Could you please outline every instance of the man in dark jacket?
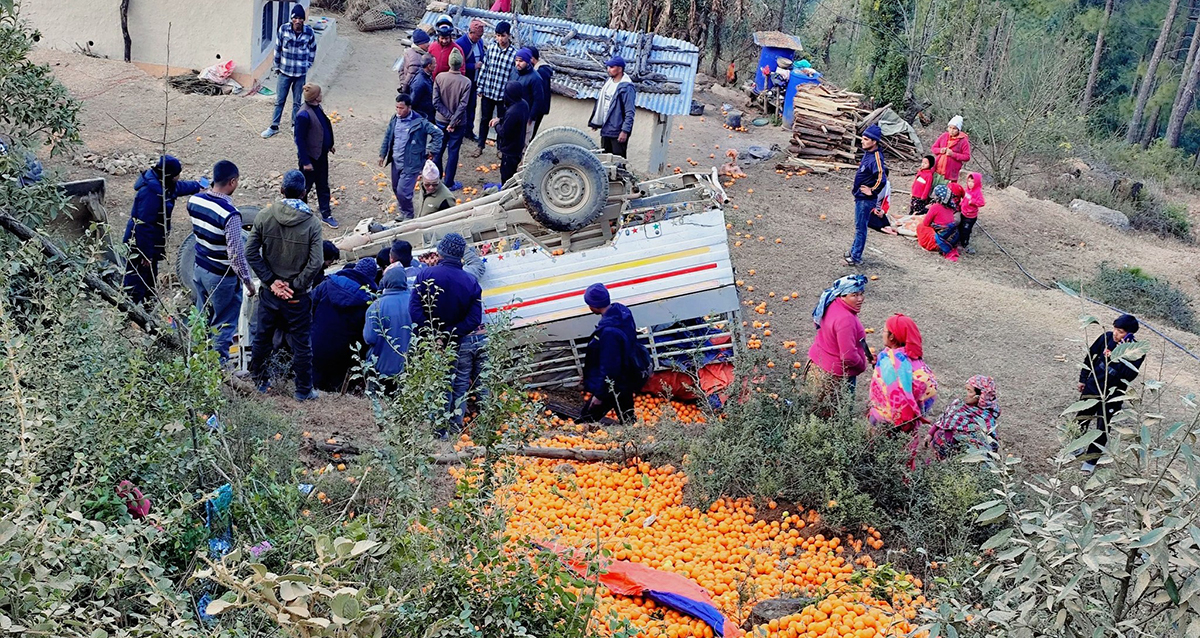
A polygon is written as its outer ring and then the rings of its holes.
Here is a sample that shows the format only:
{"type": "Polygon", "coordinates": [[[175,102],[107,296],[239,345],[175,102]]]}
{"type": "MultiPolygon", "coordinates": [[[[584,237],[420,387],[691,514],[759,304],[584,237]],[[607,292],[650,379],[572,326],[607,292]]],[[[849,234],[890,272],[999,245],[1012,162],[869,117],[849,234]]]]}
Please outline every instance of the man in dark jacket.
{"type": "Polygon", "coordinates": [[[506,87],[504,96],[505,110],[503,118],[494,118],[491,123],[497,130],[497,149],[501,159],[500,171],[502,184],[508,182],[516,172],[522,157],[526,141],[526,130],[529,120],[529,107],[523,98],[523,86],[515,81],[511,81],[506,87]]]}
{"type": "Polygon", "coordinates": [[[410,87],[412,100],[412,109],[429,121],[435,123],[435,110],[433,100],[433,72],[436,66],[436,59],[430,54],[425,54],[422,60],[422,68],[412,79],[410,87]]]}
{"type": "Polygon", "coordinates": [[[181,162],[173,156],[163,154],[155,166],[142,173],[135,182],[136,193],[129,220],[122,240],[129,249],[126,273],[123,284],[127,293],[135,303],[144,304],[156,296],[156,281],[159,263],[164,259],[166,240],[170,233],[171,219],[176,198],[189,196],[198,193],[207,186],[206,180],[200,181],[177,180],[182,171],[181,162]]]}
{"type": "Polygon", "coordinates": [[[540,52],[535,46],[529,46],[528,49],[532,55],[534,69],[539,75],[542,81],[542,100],[535,110],[533,130],[528,137],[532,140],[536,136],[543,118],[549,113],[552,95],[551,83],[554,70],[550,65],[540,60],[540,52]]]}
{"type": "Polygon", "coordinates": [[[602,151],[627,158],[627,143],[633,127],[635,115],[636,89],[632,81],[625,73],[626,62],[621,56],[615,56],[606,63],[606,68],[609,78],[601,88],[589,124],[591,128],[600,130],[602,151]]]}
{"type": "Polygon", "coordinates": [[[266,393],[270,386],[267,364],[274,350],[275,332],[283,330],[292,354],[292,370],[295,376],[295,399],[301,402],[319,397],[312,385],[313,373],[311,339],[312,303],[309,292],[323,265],[323,249],[320,223],[304,201],[307,179],[300,171],[291,170],[284,176],[281,191],[284,198],[273,203],[257,216],[246,247],[248,261],[263,286],[269,287],[269,294],[261,295],[257,311],[250,370],[260,392],[266,393]]]}
{"type": "Polygon", "coordinates": [[[334,135],[330,121],[321,108],[322,94],[321,86],[314,84],[306,84],[303,88],[304,106],[299,109],[295,121],[294,134],[300,169],[306,179],[306,195],[315,187],[317,194],[319,212],[324,223],[334,229],[338,228],[338,223],[331,213],[331,193],[329,183],[329,155],[335,153],[334,135]]]}
{"type": "Polygon", "coordinates": [[[1124,313],[1114,321],[1113,328],[1096,339],[1090,348],[1079,375],[1078,388],[1081,394],[1081,400],[1096,399],[1098,403],[1077,413],[1076,417],[1082,425],[1091,422],[1092,427],[1102,432],[1082,456],[1086,460],[1081,468],[1084,473],[1090,473],[1095,469],[1096,461],[1107,443],[1110,424],[1122,407],[1123,398],[1138,375],[1145,356],[1139,352],[1125,352],[1131,349],[1127,344],[1136,343],[1135,334],[1140,326],[1136,317],[1124,313]]]}
{"type": "Polygon", "coordinates": [[[340,391],[346,381],[347,375],[353,363],[353,352],[360,350],[367,310],[376,289],[377,262],[373,257],[363,257],[350,268],[346,268],[327,277],[312,293],[313,320],[311,329],[313,356],[313,383],[320,391],[333,392],[340,391]]]}
{"type": "Polygon", "coordinates": [[[409,95],[402,93],[396,97],[396,112],[389,122],[381,145],[378,163],[380,167],[391,164],[392,187],[400,209],[399,219],[411,219],[413,215],[413,198],[415,186],[426,159],[432,159],[441,147],[443,139],[442,131],[433,123],[417,114],[411,107],[412,101],[409,95]]]}
{"type": "Polygon", "coordinates": [[[533,51],[528,48],[523,48],[517,51],[515,61],[516,73],[513,79],[522,86],[522,98],[529,107],[529,112],[526,130],[527,134],[533,130],[534,122],[539,115],[539,111],[544,101],[543,81],[541,75],[533,68],[533,51]]]}
{"type": "Polygon", "coordinates": [[[844,256],[846,263],[853,266],[861,265],[865,247],[870,218],[887,181],[887,172],[882,153],[878,145],[883,133],[878,126],[873,124],[864,131],[861,140],[863,156],[855,176],[852,191],[855,203],[855,237],[851,248],[844,256]]]}
{"type": "Polygon", "coordinates": [[[621,421],[628,422],[634,418],[633,406],[634,394],[644,386],[651,373],[651,361],[647,349],[638,341],[636,327],[631,312],[623,304],[611,302],[610,295],[604,284],[596,283],[585,289],[584,300],[590,310],[601,317],[586,348],[583,381],[583,387],[587,395],[580,418],[585,422],[597,422],[611,410],[616,409],[621,421]]]}
{"type": "Polygon", "coordinates": [[[468,32],[457,39],[456,43],[465,54],[463,73],[470,81],[472,88],[463,122],[466,133],[466,139],[473,141],[477,139],[474,131],[477,99],[477,71],[482,66],[485,55],[485,48],[482,40],[485,30],[485,25],[483,21],[476,18],[470,22],[468,32]]]}

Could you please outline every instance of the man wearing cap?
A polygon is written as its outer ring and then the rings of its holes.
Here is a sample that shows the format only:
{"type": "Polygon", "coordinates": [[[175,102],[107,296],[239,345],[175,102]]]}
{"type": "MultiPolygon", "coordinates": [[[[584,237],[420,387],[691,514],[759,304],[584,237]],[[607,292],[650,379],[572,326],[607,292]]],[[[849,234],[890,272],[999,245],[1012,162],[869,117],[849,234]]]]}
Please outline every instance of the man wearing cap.
{"type": "Polygon", "coordinates": [[[435,110],[433,100],[433,71],[436,65],[434,57],[430,54],[425,54],[422,59],[422,67],[412,79],[410,83],[411,108],[431,123],[435,122],[435,110]]]}
{"type": "Polygon", "coordinates": [[[378,162],[379,167],[391,164],[392,187],[400,210],[399,219],[411,219],[414,213],[413,204],[414,189],[424,165],[425,160],[433,158],[441,146],[443,138],[441,130],[434,124],[417,114],[411,107],[411,97],[402,93],[396,97],[396,111],[386,128],[378,162]]]}
{"type": "Polygon", "coordinates": [[[539,116],[539,111],[544,101],[544,96],[542,76],[534,70],[534,54],[530,48],[522,48],[517,52],[515,61],[516,73],[514,80],[521,86],[523,99],[529,107],[529,114],[526,129],[527,133],[526,140],[530,138],[535,121],[539,116]]]}
{"type": "Polygon", "coordinates": [[[606,62],[606,69],[609,77],[599,92],[594,110],[589,122],[591,128],[600,130],[602,151],[627,158],[628,139],[632,131],[635,114],[636,88],[631,80],[625,73],[626,62],[622,57],[616,56],[606,62]]]}
{"type": "Polygon", "coordinates": [[[135,303],[142,304],[152,300],[156,293],[156,281],[159,263],[165,256],[166,240],[170,233],[171,221],[176,198],[189,196],[200,192],[207,184],[207,180],[198,181],[178,180],[182,170],[180,161],[173,156],[162,155],[155,166],[143,172],[134,183],[136,193],[128,223],[122,241],[129,249],[123,285],[126,292],[135,303]]]}
{"type": "Polygon", "coordinates": [[[480,98],[480,122],[476,150],[471,157],[480,157],[484,149],[493,117],[503,117],[505,112],[504,99],[505,88],[515,70],[516,49],[511,43],[511,25],[505,21],[500,21],[495,28],[495,40],[488,45],[478,75],[478,91],[480,98]]]}
{"type": "Polygon", "coordinates": [[[309,293],[323,266],[324,253],[320,223],[304,200],[309,185],[306,176],[298,170],[292,170],[284,175],[281,188],[282,197],[258,214],[246,245],[247,259],[262,285],[270,289],[260,297],[256,315],[250,370],[260,392],[264,393],[271,387],[267,364],[274,350],[276,332],[283,331],[292,354],[292,368],[295,378],[295,399],[301,401],[318,398],[312,383],[312,352],[310,336],[312,305],[309,293]]]}
{"type": "Polygon", "coordinates": [[[302,88],[305,83],[307,73],[314,61],[317,47],[315,31],[305,23],[306,17],[304,7],[297,3],[291,10],[291,18],[289,23],[281,25],[277,32],[273,63],[273,67],[279,74],[276,90],[275,108],[271,125],[260,134],[264,138],[270,138],[278,132],[284,106],[290,91],[292,95],[292,118],[293,124],[300,105],[302,88]]]}
{"type": "Polygon", "coordinates": [[[474,92],[472,83],[461,71],[464,63],[462,55],[455,51],[449,55],[450,70],[434,79],[433,100],[436,116],[436,124],[444,131],[444,143],[437,154],[436,164],[444,168],[445,182],[451,191],[456,191],[462,188],[462,184],[455,181],[461,147],[465,134],[473,127],[468,115],[470,99],[474,92]],[[447,163],[443,164],[443,159],[448,153],[447,163]]]}
{"type": "Polygon", "coordinates": [[[477,18],[471,20],[467,33],[459,37],[456,42],[465,54],[463,74],[472,84],[463,124],[465,132],[465,139],[476,140],[476,135],[474,131],[477,97],[477,73],[485,58],[485,51],[482,39],[485,29],[485,23],[477,18]]]}
{"type": "Polygon", "coordinates": [[[315,84],[306,84],[303,88],[304,105],[298,112],[295,119],[294,137],[297,148],[299,167],[306,180],[305,198],[314,187],[317,193],[318,207],[322,221],[331,228],[338,229],[338,223],[331,213],[331,195],[329,183],[329,155],[335,153],[334,136],[330,121],[321,108],[322,90],[320,86],[315,84]]]}
{"type": "Polygon", "coordinates": [[[552,94],[551,83],[554,70],[551,66],[540,59],[540,53],[536,46],[529,46],[527,50],[531,51],[534,69],[541,79],[542,87],[542,100],[535,108],[534,123],[529,136],[531,140],[536,136],[543,118],[549,113],[551,104],[552,94]]]}
{"type": "Polygon", "coordinates": [[[634,419],[633,404],[634,394],[644,386],[651,373],[651,361],[648,351],[638,340],[636,325],[629,309],[622,304],[612,302],[607,288],[601,283],[594,283],[584,291],[584,301],[591,311],[601,317],[586,347],[583,377],[583,386],[586,398],[581,415],[581,422],[598,422],[611,410],[616,410],[621,422],[627,422],[634,419]]]}
{"type": "Polygon", "coordinates": [[[415,215],[417,218],[429,215],[453,207],[456,202],[454,195],[442,182],[436,165],[431,160],[426,162],[420,178],[420,188],[414,204],[415,215]]]}
{"type": "Polygon", "coordinates": [[[465,240],[459,233],[448,233],[437,244],[437,253],[441,260],[436,265],[423,269],[417,278],[410,301],[410,314],[416,329],[439,337],[445,336],[455,343],[458,353],[452,390],[448,399],[448,411],[453,412],[452,422],[461,429],[465,407],[460,404],[464,401],[472,382],[478,375],[486,337],[479,329],[482,324],[481,287],[476,277],[464,271],[463,261],[467,248],[465,240]]]}
{"type": "Polygon", "coordinates": [[[436,58],[436,66],[432,76],[436,78],[439,75],[450,70],[449,58],[452,52],[456,51],[461,55],[465,56],[465,52],[456,42],[454,38],[454,24],[448,15],[441,15],[435,25],[435,31],[437,35],[436,41],[430,45],[429,53],[436,58]]]}
{"type": "Polygon", "coordinates": [[[1108,439],[1108,432],[1112,422],[1120,411],[1129,388],[1138,375],[1146,356],[1131,350],[1128,345],[1118,351],[1122,344],[1136,344],[1135,334],[1141,327],[1136,316],[1124,314],[1114,320],[1112,329],[1099,336],[1091,346],[1079,374],[1078,388],[1081,400],[1097,399],[1097,403],[1076,413],[1076,418],[1082,427],[1087,427],[1090,421],[1092,428],[1101,431],[1099,437],[1084,451],[1078,455],[1085,460],[1080,471],[1086,474],[1092,473],[1108,439]]]}
{"type": "Polygon", "coordinates": [[[854,179],[852,190],[855,203],[855,237],[851,248],[843,257],[848,265],[856,266],[861,264],[866,242],[869,220],[887,181],[887,170],[885,166],[883,156],[878,144],[882,137],[882,130],[876,125],[872,124],[863,132],[861,140],[863,155],[854,179]]]}
{"type": "Polygon", "coordinates": [[[413,45],[405,51],[399,63],[399,81],[397,91],[401,93],[408,93],[410,89],[410,84],[413,78],[423,66],[423,58],[428,52],[431,47],[430,36],[422,28],[417,28],[412,33],[412,39],[413,45]]]}
{"type": "Polygon", "coordinates": [[[205,318],[210,329],[215,330],[214,347],[224,364],[230,359],[230,349],[237,326],[244,292],[247,296],[254,297],[255,289],[246,257],[242,232],[242,217],[230,198],[239,185],[239,170],[232,161],[222,160],[213,165],[213,187],[189,198],[187,207],[196,241],[195,267],[193,277],[197,308],[205,318]]]}

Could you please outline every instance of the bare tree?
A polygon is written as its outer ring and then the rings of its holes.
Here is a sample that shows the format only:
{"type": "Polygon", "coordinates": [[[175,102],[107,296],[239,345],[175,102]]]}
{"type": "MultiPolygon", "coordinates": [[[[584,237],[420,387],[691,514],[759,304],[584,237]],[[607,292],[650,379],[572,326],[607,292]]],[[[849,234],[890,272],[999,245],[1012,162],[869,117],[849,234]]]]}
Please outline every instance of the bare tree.
{"type": "Polygon", "coordinates": [[[1171,0],[1162,24],[1159,35],[1137,94],[1135,101],[1133,114],[1128,125],[1126,136],[1126,142],[1130,144],[1138,142],[1141,123],[1144,116],[1147,102],[1152,92],[1158,67],[1174,24],[1175,15],[1178,11],[1179,0],[1171,0]]]}
{"type": "Polygon", "coordinates": [[[1103,50],[1105,35],[1109,21],[1114,10],[1115,0],[1107,0],[1102,21],[1097,33],[1095,44],[1092,56],[1090,69],[1087,80],[1079,111],[1081,115],[1086,115],[1093,96],[1103,50]]]}
{"type": "Polygon", "coordinates": [[[1200,21],[1193,20],[1193,27],[1190,44],[1177,91],[1168,122],[1165,138],[1168,146],[1172,148],[1178,147],[1183,127],[1184,120],[1193,107],[1198,78],[1200,80],[1200,64],[1197,64],[1197,54],[1200,47],[1200,21]]]}

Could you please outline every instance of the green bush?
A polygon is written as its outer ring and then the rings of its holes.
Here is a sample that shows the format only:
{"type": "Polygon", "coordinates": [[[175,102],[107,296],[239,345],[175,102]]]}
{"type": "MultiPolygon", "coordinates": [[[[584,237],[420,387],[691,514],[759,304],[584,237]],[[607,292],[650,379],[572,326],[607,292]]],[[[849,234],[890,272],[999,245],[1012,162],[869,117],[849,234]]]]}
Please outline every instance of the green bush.
{"type": "Polygon", "coordinates": [[[1166,237],[1175,237],[1188,242],[1193,241],[1191,230],[1191,223],[1186,206],[1179,204],[1166,204],[1153,200],[1136,207],[1134,212],[1130,216],[1131,225],[1136,229],[1154,233],[1166,237]]]}
{"type": "Polygon", "coordinates": [[[1171,188],[1200,189],[1200,174],[1194,164],[1194,157],[1180,148],[1169,148],[1163,139],[1158,139],[1144,150],[1138,145],[1125,143],[1123,139],[1117,139],[1104,143],[1093,144],[1093,149],[1114,168],[1121,172],[1131,175],[1140,181],[1153,180],[1171,188]]]}
{"type": "Polygon", "coordinates": [[[1140,196],[1135,200],[1114,196],[1110,190],[1096,187],[1094,183],[1081,180],[1053,181],[1031,193],[1036,197],[1052,200],[1067,207],[1074,199],[1081,199],[1126,213],[1133,228],[1165,237],[1173,237],[1189,243],[1193,241],[1191,224],[1186,207],[1180,204],[1165,203],[1160,195],[1149,189],[1143,189],[1140,196]]]}
{"type": "Polygon", "coordinates": [[[1168,281],[1151,275],[1136,267],[1125,266],[1115,268],[1103,261],[1095,278],[1082,283],[1076,282],[1065,283],[1068,287],[1104,302],[1134,314],[1161,319],[1181,329],[1193,332],[1200,330],[1200,326],[1197,322],[1190,297],[1168,281]]]}

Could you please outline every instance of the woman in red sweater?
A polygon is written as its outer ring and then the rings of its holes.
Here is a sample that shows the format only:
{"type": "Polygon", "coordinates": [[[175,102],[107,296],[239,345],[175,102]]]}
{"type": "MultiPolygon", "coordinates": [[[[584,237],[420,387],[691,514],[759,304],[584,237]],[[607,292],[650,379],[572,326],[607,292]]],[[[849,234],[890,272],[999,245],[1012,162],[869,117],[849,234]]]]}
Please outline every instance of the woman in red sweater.
{"type": "Polygon", "coordinates": [[[952,261],[957,261],[958,255],[956,247],[958,236],[955,220],[955,212],[951,205],[952,195],[949,187],[943,183],[933,188],[933,197],[934,203],[929,206],[928,212],[917,228],[917,236],[919,245],[926,250],[939,253],[952,261]]]}
{"type": "Polygon", "coordinates": [[[950,182],[957,182],[963,165],[970,160],[971,152],[969,137],[962,131],[963,121],[962,116],[954,116],[950,121],[945,132],[941,135],[933,145],[931,150],[936,159],[935,166],[935,172],[950,182]]]}
{"type": "Polygon", "coordinates": [[[805,371],[805,380],[814,388],[819,412],[827,415],[833,413],[846,395],[853,396],[857,376],[867,370],[871,358],[866,344],[864,327],[857,316],[863,304],[866,279],[863,275],[849,275],[838,280],[829,288],[825,290],[812,315],[818,331],[808,352],[809,361],[805,371]]]}

